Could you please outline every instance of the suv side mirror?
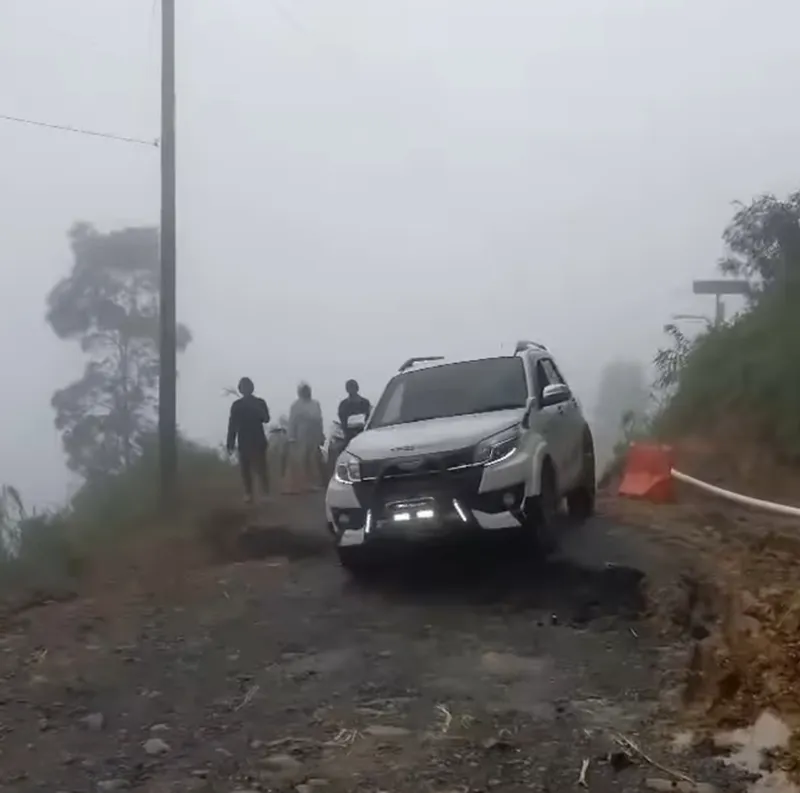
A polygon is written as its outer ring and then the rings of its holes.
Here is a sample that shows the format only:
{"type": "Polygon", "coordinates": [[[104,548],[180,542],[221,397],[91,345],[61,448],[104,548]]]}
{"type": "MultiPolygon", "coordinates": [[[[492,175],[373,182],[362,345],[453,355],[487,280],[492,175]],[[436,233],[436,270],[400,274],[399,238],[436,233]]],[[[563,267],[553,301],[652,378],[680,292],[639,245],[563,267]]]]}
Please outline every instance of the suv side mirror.
{"type": "Polygon", "coordinates": [[[551,384],[544,387],[542,395],[541,406],[542,408],[554,405],[562,404],[571,398],[571,392],[567,384],[551,384]]]}
{"type": "Polygon", "coordinates": [[[535,407],[536,401],[533,397],[529,397],[526,401],[525,411],[523,415],[521,420],[521,424],[522,428],[526,430],[530,428],[530,421],[531,415],[535,407]]]}

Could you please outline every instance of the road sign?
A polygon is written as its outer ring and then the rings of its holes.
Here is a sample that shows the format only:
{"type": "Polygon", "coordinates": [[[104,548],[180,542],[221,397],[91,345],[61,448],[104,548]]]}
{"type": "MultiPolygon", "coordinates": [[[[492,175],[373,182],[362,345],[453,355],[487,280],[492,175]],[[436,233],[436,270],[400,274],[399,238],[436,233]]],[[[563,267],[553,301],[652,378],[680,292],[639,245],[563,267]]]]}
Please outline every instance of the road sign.
{"type": "Polygon", "coordinates": [[[693,293],[700,295],[749,295],[751,291],[750,283],[746,280],[724,279],[718,280],[695,280],[693,283],[693,293]]]}

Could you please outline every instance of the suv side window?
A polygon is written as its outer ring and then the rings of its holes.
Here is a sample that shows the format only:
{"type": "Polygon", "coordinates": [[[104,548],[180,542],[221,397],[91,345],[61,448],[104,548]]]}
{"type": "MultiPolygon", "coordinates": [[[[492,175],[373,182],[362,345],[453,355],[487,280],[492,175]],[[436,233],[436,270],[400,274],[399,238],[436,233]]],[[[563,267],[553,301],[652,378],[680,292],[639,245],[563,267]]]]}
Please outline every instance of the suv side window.
{"type": "Polygon", "coordinates": [[[528,393],[529,397],[536,399],[538,391],[538,382],[537,361],[529,357],[526,361],[526,381],[528,389],[528,393]]]}
{"type": "Polygon", "coordinates": [[[536,390],[535,392],[537,404],[541,404],[543,391],[545,387],[555,381],[551,381],[545,368],[544,365],[546,359],[540,359],[536,361],[535,374],[535,384],[536,390]]]}
{"type": "Polygon", "coordinates": [[[549,382],[545,384],[566,384],[564,379],[555,365],[555,363],[550,359],[544,358],[539,360],[546,374],[549,382]]]}
{"type": "Polygon", "coordinates": [[[405,388],[405,380],[401,379],[396,385],[393,392],[390,396],[389,400],[383,413],[383,423],[394,423],[400,421],[401,410],[405,388]]]}

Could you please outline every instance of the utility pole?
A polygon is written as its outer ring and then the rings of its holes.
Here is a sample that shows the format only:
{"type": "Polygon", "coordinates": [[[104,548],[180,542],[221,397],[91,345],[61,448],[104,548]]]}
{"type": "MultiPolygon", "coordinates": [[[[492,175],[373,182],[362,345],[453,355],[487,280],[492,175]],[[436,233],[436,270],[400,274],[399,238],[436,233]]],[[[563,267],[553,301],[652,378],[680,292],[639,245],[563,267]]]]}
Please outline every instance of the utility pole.
{"type": "Polygon", "coordinates": [[[177,478],[176,360],[176,195],[175,74],[175,0],[161,0],[162,18],[161,115],[161,135],[160,142],[161,164],[160,271],[160,346],[159,415],[160,491],[162,508],[169,509],[175,504],[177,478]]]}

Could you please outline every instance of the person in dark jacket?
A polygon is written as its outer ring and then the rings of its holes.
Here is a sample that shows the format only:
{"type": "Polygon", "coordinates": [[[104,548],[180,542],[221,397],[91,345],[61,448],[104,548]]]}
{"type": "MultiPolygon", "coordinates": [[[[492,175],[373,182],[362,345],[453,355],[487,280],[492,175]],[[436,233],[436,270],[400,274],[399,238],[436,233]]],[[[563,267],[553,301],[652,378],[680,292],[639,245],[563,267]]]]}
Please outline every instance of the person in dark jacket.
{"type": "Polygon", "coordinates": [[[365,423],[371,412],[371,402],[359,394],[359,385],[356,380],[351,379],[346,382],[345,387],[348,395],[345,399],[341,401],[338,410],[338,415],[344,438],[345,446],[359,432],[363,424],[359,427],[355,428],[348,426],[348,420],[354,416],[362,416],[365,423]]]}
{"type": "Polygon", "coordinates": [[[253,473],[258,479],[262,497],[266,497],[268,493],[267,462],[266,458],[267,448],[267,441],[263,425],[270,421],[270,416],[266,401],[254,395],[254,384],[250,378],[244,377],[239,381],[238,389],[242,396],[231,405],[226,446],[230,455],[238,445],[238,455],[246,502],[253,502],[253,473]]]}

